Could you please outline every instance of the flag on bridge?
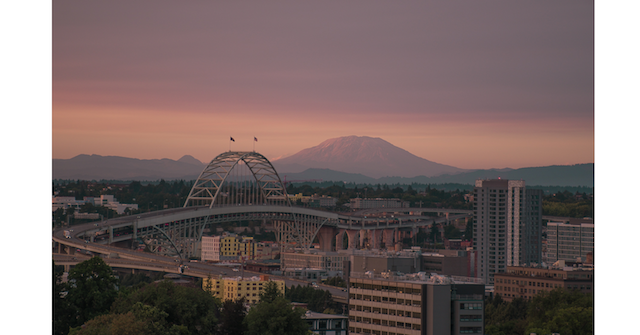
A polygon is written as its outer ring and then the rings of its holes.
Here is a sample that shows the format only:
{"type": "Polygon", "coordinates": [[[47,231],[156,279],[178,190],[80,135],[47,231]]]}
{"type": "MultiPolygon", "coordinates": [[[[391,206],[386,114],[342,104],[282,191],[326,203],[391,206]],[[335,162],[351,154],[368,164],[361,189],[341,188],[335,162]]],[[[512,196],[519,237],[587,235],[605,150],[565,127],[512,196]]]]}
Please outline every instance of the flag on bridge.
{"type": "Polygon", "coordinates": [[[235,141],[233,137],[230,137],[230,141],[236,142],[235,141]]]}
{"type": "Polygon", "coordinates": [[[256,137],[254,137],[254,141],[257,142],[258,141],[256,137]]]}

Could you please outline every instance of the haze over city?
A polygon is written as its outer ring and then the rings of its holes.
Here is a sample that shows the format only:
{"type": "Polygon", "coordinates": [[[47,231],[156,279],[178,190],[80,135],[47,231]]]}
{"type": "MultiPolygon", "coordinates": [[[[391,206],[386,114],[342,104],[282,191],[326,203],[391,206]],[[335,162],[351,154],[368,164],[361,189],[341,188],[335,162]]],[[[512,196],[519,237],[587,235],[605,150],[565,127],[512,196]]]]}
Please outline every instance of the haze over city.
{"type": "Polygon", "coordinates": [[[591,2],[516,3],[505,1],[425,4],[372,2],[308,3],[286,2],[266,4],[153,2],[92,2],[56,1],[53,5],[53,158],[67,159],[80,154],[112,155],[144,159],[178,158],[189,154],[204,162],[227,150],[256,150],[272,160],[294,154],[331,138],[353,135],[378,137],[430,161],[466,169],[541,166],[594,162],[594,14],[591,2]]]}

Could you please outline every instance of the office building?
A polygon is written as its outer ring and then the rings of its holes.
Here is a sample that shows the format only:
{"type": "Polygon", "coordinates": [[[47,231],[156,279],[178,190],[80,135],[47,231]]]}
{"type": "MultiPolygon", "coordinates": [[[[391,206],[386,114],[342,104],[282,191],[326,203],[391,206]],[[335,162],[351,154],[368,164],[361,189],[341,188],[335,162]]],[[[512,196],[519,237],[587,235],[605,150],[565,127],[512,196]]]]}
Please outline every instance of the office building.
{"type": "Polygon", "coordinates": [[[362,276],[352,273],[349,284],[349,334],[409,335],[484,334],[484,310],[483,306],[485,286],[476,278],[455,279],[444,276],[429,276],[423,273],[399,276],[387,273],[376,275],[370,274],[362,276]]]}
{"type": "Polygon", "coordinates": [[[559,266],[547,269],[543,268],[523,267],[514,267],[508,266],[505,273],[495,274],[494,294],[498,294],[506,301],[510,301],[517,297],[529,299],[542,291],[550,291],[560,287],[569,290],[578,290],[586,294],[593,294],[594,290],[593,281],[593,267],[565,267],[563,261],[558,261],[559,266]]]}
{"type": "Polygon", "coordinates": [[[497,180],[477,180],[474,189],[474,228],[473,249],[478,253],[477,260],[477,276],[483,279],[487,285],[493,285],[493,274],[505,271],[507,266],[521,266],[542,263],[542,190],[527,189],[524,181],[495,179],[497,180]]]}
{"type": "Polygon", "coordinates": [[[585,261],[588,253],[594,253],[594,224],[592,219],[586,218],[584,219],[572,219],[568,222],[551,222],[547,223],[547,252],[545,260],[546,264],[552,264],[559,260],[574,262],[578,260],[585,261]]]}

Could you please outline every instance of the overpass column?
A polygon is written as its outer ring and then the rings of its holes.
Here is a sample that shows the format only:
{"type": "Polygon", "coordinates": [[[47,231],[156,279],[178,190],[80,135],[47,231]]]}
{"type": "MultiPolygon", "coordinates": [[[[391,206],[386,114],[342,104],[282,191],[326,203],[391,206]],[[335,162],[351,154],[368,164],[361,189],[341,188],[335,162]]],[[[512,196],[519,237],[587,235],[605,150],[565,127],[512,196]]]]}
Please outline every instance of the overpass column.
{"type": "Polygon", "coordinates": [[[321,227],[317,235],[320,243],[320,247],[321,251],[332,251],[332,238],[334,235],[334,228],[326,226],[322,226],[324,227],[321,227]]]}
{"type": "Polygon", "coordinates": [[[401,251],[402,249],[402,231],[400,231],[397,227],[395,230],[395,242],[396,240],[395,246],[395,250],[397,251],[401,251]]]}
{"type": "Polygon", "coordinates": [[[394,249],[394,245],[393,240],[394,230],[390,229],[387,229],[383,230],[383,236],[386,250],[392,250],[394,249]]]}
{"type": "Polygon", "coordinates": [[[372,249],[380,249],[380,239],[382,232],[381,230],[373,229],[374,230],[370,230],[371,238],[372,241],[371,246],[372,244],[372,249]]]}
{"type": "Polygon", "coordinates": [[[356,238],[356,234],[359,232],[356,230],[346,230],[346,231],[348,238],[348,249],[351,250],[356,249],[357,243],[356,238]]]}
{"type": "MultiPolygon", "coordinates": [[[[364,241],[366,237],[366,232],[368,232],[364,229],[362,229],[359,231],[360,235],[360,249],[364,249],[365,248],[364,241]]],[[[363,222],[364,224],[364,221],[363,222]]]]}
{"type": "Polygon", "coordinates": [[[336,251],[340,250],[344,250],[343,241],[344,237],[345,229],[340,229],[337,235],[335,236],[336,240],[336,251]]]}
{"type": "Polygon", "coordinates": [[[109,244],[113,243],[113,227],[111,226],[109,226],[109,244]]]}
{"type": "Polygon", "coordinates": [[[412,228],[411,234],[412,244],[415,245],[417,244],[417,234],[419,230],[419,228],[415,226],[412,228]]]}

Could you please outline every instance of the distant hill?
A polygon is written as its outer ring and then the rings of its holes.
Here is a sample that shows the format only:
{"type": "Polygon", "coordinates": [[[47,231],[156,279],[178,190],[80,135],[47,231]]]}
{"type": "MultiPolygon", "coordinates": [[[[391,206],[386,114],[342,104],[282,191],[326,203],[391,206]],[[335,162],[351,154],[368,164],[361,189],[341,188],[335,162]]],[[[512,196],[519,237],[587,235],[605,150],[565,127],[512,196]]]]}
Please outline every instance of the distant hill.
{"type": "Polygon", "coordinates": [[[594,163],[576,165],[535,167],[516,169],[498,169],[480,170],[464,173],[434,177],[419,176],[411,178],[394,177],[372,178],[357,174],[344,173],[327,169],[309,169],[299,173],[287,173],[287,180],[314,180],[376,184],[444,184],[449,183],[474,185],[477,179],[498,179],[525,180],[527,186],[548,186],[552,185],[559,186],[575,186],[594,187],[594,163]]]}
{"type": "MultiPolygon", "coordinates": [[[[315,180],[371,184],[449,184],[466,184],[473,185],[477,179],[501,179],[525,180],[527,185],[553,186],[575,186],[594,187],[594,163],[560,166],[533,167],[514,169],[464,170],[422,159],[379,138],[350,136],[328,140],[315,147],[305,149],[292,156],[271,162],[283,181],[315,180]]],[[[206,165],[188,154],[178,160],[164,159],[145,160],[113,156],[87,155],[79,155],[70,159],[53,159],[53,179],[108,180],[128,180],[153,181],[162,179],[169,180],[196,180],[206,165]]]]}
{"type": "Polygon", "coordinates": [[[414,155],[382,139],[363,136],[348,136],[327,140],[314,147],[305,149],[291,156],[273,161],[272,163],[278,172],[282,174],[302,172],[309,168],[327,169],[349,173],[358,173],[368,177],[377,178],[390,176],[405,177],[413,177],[421,175],[431,177],[446,174],[452,175],[470,171],[455,167],[433,162],[414,155]]]}
{"type": "Polygon", "coordinates": [[[53,159],[53,179],[108,180],[176,180],[180,179],[189,180],[196,180],[206,165],[188,154],[177,161],[169,159],[157,159],[145,160],[115,156],[85,155],[79,155],[70,159],[53,159]]]}

